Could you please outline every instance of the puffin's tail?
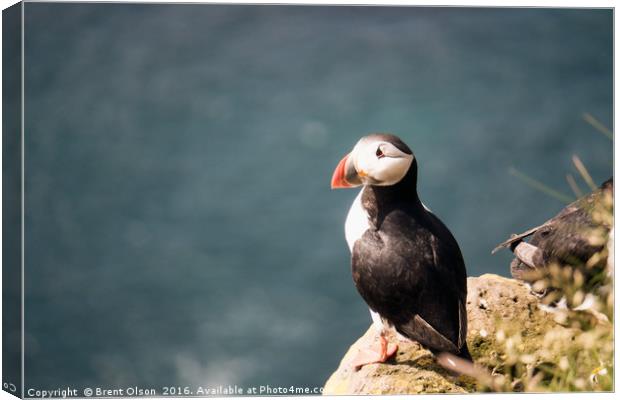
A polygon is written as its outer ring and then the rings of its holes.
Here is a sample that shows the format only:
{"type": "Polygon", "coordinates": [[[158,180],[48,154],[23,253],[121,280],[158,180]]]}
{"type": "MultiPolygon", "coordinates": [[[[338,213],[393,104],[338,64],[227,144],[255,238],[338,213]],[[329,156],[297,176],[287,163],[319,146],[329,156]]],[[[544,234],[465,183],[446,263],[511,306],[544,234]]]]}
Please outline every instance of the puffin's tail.
{"type": "Polygon", "coordinates": [[[480,374],[479,367],[474,364],[472,358],[466,345],[464,345],[460,350],[458,354],[454,354],[446,352],[442,352],[437,355],[437,360],[438,364],[447,370],[449,374],[454,376],[465,375],[475,377],[480,374]]]}
{"type": "Polygon", "coordinates": [[[471,355],[469,351],[466,343],[465,342],[459,351],[456,355],[457,356],[471,362],[473,362],[472,356],[471,355]]]}

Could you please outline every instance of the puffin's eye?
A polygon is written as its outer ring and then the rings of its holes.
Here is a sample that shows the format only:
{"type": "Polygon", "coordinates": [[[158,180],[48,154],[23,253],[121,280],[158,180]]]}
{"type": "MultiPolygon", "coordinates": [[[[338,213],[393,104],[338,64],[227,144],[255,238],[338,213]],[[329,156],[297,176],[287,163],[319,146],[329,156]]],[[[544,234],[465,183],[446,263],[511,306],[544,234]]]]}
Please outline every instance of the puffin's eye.
{"type": "Polygon", "coordinates": [[[385,156],[383,152],[379,146],[376,151],[376,155],[379,159],[384,157],[385,156]]]}

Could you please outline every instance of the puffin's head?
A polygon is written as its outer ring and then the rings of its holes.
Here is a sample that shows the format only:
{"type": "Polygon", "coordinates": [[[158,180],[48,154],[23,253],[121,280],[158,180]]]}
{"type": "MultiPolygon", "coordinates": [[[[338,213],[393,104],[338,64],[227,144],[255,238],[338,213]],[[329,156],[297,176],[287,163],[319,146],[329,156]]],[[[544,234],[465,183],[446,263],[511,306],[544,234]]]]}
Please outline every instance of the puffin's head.
{"type": "Polygon", "coordinates": [[[371,134],[360,139],[354,147],[352,151],[341,160],[334,171],[331,182],[331,188],[348,188],[363,185],[390,186],[399,182],[407,173],[411,165],[415,160],[413,153],[405,143],[395,135],[387,134],[371,134]]]}

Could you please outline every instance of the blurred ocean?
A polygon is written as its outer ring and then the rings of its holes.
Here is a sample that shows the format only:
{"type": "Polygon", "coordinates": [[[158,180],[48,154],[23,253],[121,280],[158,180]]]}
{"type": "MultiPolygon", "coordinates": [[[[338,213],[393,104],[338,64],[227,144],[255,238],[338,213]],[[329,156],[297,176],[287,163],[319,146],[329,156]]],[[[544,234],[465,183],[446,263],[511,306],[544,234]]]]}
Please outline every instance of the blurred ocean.
{"type": "Polygon", "coordinates": [[[470,276],[486,273],[508,274],[509,253],[490,254],[491,249],[510,234],[540,223],[563,207],[563,203],[526,185],[508,172],[511,167],[571,195],[564,175],[575,172],[570,156],[578,154],[599,183],[612,174],[612,143],[581,118],[585,111],[612,127],[612,10],[597,10],[162,5],[26,3],[25,9],[26,88],[25,99],[26,189],[26,388],[139,386],[149,388],[177,385],[320,386],[337,366],[346,349],[370,324],[369,312],[352,284],[343,220],[358,190],[330,191],[332,169],[362,134],[384,130],[400,135],[414,151],[419,163],[419,190],[422,200],[446,223],[460,243],[470,276]]]}

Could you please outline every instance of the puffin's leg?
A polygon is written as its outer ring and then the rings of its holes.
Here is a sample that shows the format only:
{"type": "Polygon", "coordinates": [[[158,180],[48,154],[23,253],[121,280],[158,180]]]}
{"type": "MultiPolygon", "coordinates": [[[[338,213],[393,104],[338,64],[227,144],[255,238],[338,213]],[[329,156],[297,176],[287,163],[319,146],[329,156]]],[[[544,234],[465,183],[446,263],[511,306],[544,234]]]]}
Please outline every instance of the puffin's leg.
{"type": "Polygon", "coordinates": [[[356,370],[367,364],[379,363],[383,363],[395,355],[398,349],[398,345],[393,343],[389,343],[386,337],[386,332],[382,329],[379,334],[379,340],[371,343],[369,347],[363,348],[358,348],[358,351],[351,364],[356,370]]]}

